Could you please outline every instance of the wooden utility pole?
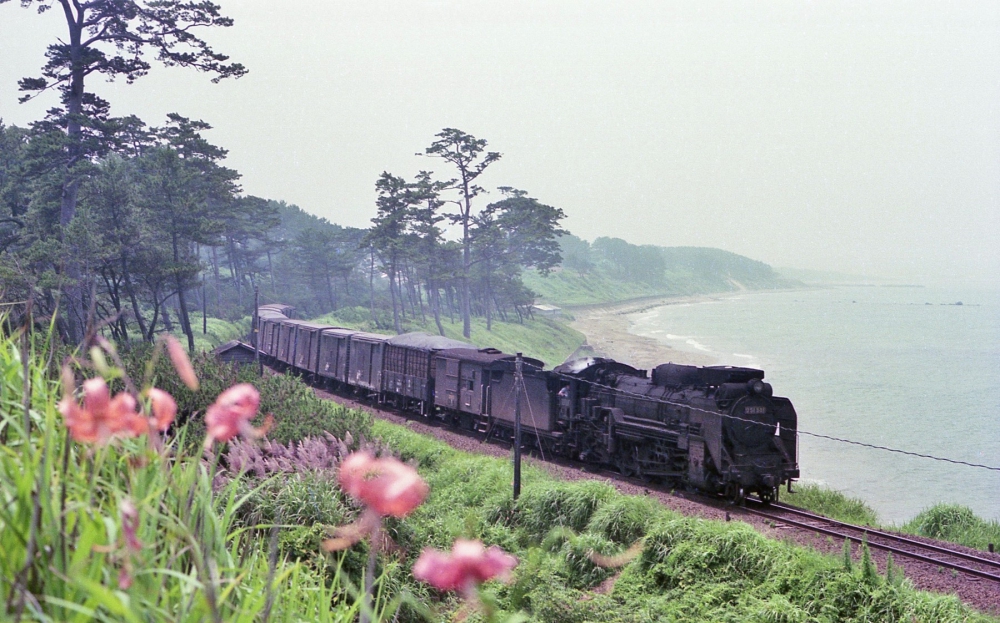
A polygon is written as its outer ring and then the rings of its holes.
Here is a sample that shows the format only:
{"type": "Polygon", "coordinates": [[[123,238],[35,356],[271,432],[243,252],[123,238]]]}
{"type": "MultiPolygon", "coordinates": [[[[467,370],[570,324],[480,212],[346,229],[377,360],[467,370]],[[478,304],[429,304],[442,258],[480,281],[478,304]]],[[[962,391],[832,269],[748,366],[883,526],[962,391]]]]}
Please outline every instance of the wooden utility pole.
{"type": "Polygon", "coordinates": [[[515,362],[515,411],[514,434],[514,464],[513,499],[518,499],[521,488],[521,392],[523,384],[522,369],[522,353],[517,352],[515,362]]]}

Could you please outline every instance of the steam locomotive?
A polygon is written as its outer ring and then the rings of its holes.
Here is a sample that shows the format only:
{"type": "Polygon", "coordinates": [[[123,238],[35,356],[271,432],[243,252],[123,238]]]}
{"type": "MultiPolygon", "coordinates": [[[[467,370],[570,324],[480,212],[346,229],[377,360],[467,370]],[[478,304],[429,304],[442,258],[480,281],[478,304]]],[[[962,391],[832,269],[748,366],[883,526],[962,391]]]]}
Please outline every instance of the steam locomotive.
{"type": "Polygon", "coordinates": [[[765,502],[777,499],[779,487],[798,478],[797,415],[789,399],[776,396],[759,369],[724,366],[702,367],[665,363],[648,372],[611,359],[593,357],[574,360],[545,371],[542,361],[523,357],[519,376],[515,356],[491,348],[479,349],[463,342],[422,332],[388,336],[291,319],[292,306],[266,305],[259,307],[255,326],[261,357],[276,367],[290,369],[332,389],[351,392],[490,437],[513,440],[516,412],[520,404],[523,446],[544,456],[562,456],[593,465],[614,467],[626,476],[660,480],[723,495],[736,502],[753,493],[765,502]]]}

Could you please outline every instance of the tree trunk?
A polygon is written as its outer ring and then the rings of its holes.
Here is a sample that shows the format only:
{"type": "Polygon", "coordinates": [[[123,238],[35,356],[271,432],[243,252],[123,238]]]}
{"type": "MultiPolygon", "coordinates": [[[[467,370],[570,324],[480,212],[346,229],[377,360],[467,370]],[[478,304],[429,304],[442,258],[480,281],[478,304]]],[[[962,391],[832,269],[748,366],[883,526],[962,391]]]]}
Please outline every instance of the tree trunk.
{"type": "MultiPolygon", "coordinates": [[[[75,215],[80,180],[72,170],[83,156],[82,129],[80,121],[84,97],[84,81],[85,77],[82,41],[84,12],[79,9],[79,15],[74,17],[68,4],[62,3],[69,31],[69,53],[72,68],[66,98],[67,126],[67,155],[61,188],[60,205],[60,239],[65,242],[65,231],[75,215]]],[[[84,325],[83,292],[79,282],[81,275],[79,258],[71,251],[63,268],[68,282],[63,288],[65,324],[69,343],[75,345],[83,338],[84,325]]]]}
{"type": "Polygon", "coordinates": [[[165,327],[166,331],[171,332],[175,329],[169,313],[169,308],[165,300],[161,306],[163,322],[165,327]]]}
{"type": "Polygon", "coordinates": [[[444,337],[445,333],[441,320],[440,313],[440,294],[437,288],[430,290],[430,286],[428,286],[429,290],[428,295],[430,300],[431,300],[434,319],[440,335],[444,337]]]}
{"type": "Polygon", "coordinates": [[[127,256],[123,253],[122,258],[123,279],[126,293],[129,298],[134,316],[138,325],[140,333],[144,339],[150,340],[146,335],[152,335],[147,328],[135,292],[135,290],[132,284],[127,265],[127,256]]]}
{"type": "Polygon", "coordinates": [[[492,295],[490,275],[491,267],[489,260],[487,260],[485,266],[485,310],[487,329],[488,333],[492,331],[492,316],[491,311],[492,307],[491,303],[492,299],[492,295]]]}
{"type": "Polygon", "coordinates": [[[277,290],[275,284],[273,268],[271,249],[269,247],[266,251],[268,263],[268,270],[270,279],[270,283],[272,288],[272,294],[277,294],[277,290]]]}
{"type": "Polygon", "coordinates": [[[331,311],[336,311],[336,304],[333,285],[330,273],[326,271],[325,277],[327,292],[331,311]]]}
{"type": "Polygon", "coordinates": [[[399,312],[397,306],[397,291],[395,269],[394,263],[388,267],[388,272],[390,291],[390,295],[393,314],[394,328],[397,334],[401,334],[402,332],[399,312]]]}
{"type": "Polygon", "coordinates": [[[217,255],[217,248],[212,245],[212,260],[214,275],[214,285],[216,309],[216,315],[222,318],[220,296],[220,278],[219,263],[217,255]]]}
{"type": "MultiPolygon", "coordinates": [[[[175,273],[175,278],[179,307],[179,313],[182,329],[187,337],[189,352],[194,353],[194,342],[193,331],[191,327],[185,295],[185,289],[181,277],[179,273],[175,273]]],[[[179,243],[177,234],[175,232],[172,236],[173,256],[175,265],[179,265],[180,261],[179,254],[179,243]]]]}
{"type": "Polygon", "coordinates": [[[370,272],[369,276],[370,296],[370,308],[372,319],[376,328],[380,328],[380,324],[377,318],[375,310],[374,276],[374,249],[370,248],[370,272]]]}

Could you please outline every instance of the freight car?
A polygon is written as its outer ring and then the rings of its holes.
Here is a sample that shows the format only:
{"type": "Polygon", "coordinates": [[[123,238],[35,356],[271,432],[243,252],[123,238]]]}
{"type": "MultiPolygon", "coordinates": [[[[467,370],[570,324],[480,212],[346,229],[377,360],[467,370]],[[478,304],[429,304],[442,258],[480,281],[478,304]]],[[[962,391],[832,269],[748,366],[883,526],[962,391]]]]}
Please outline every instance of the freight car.
{"type": "Polygon", "coordinates": [[[460,428],[503,439],[513,440],[516,392],[520,392],[523,445],[546,456],[564,456],[590,464],[615,467],[624,475],[666,481],[721,494],[736,502],[753,492],[765,503],[777,498],[779,487],[799,477],[797,454],[797,416],[789,399],[775,396],[761,370],[729,366],[699,367],[666,363],[649,372],[606,358],[582,358],[546,371],[541,361],[523,357],[520,389],[516,388],[515,357],[492,348],[479,349],[460,341],[424,333],[386,336],[290,319],[291,307],[274,305],[259,308],[257,329],[262,356],[273,365],[295,371],[331,388],[351,391],[460,428]]]}

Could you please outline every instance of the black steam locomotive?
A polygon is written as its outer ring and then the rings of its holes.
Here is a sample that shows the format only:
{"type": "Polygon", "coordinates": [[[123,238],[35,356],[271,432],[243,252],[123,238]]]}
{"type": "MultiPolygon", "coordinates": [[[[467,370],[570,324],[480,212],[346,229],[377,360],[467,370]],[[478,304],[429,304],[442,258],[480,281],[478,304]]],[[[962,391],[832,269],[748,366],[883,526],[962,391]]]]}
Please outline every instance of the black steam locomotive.
{"type": "MultiPolygon", "coordinates": [[[[521,403],[522,444],[544,456],[560,455],[594,465],[613,466],[625,475],[673,482],[720,494],[737,501],[752,492],[765,502],[777,499],[779,486],[798,478],[796,413],[788,398],[775,397],[761,370],[726,366],[698,367],[668,363],[655,367],[651,374],[607,358],[586,358],[568,362],[546,372],[543,362],[525,357],[522,366],[521,403]]],[[[261,355],[274,365],[291,369],[333,389],[352,391],[490,437],[513,440],[516,394],[515,356],[492,349],[479,349],[460,341],[419,332],[386,336],[290,319],[291,306],[267,305],[259,307],[257,326],[261,355]]]]}

